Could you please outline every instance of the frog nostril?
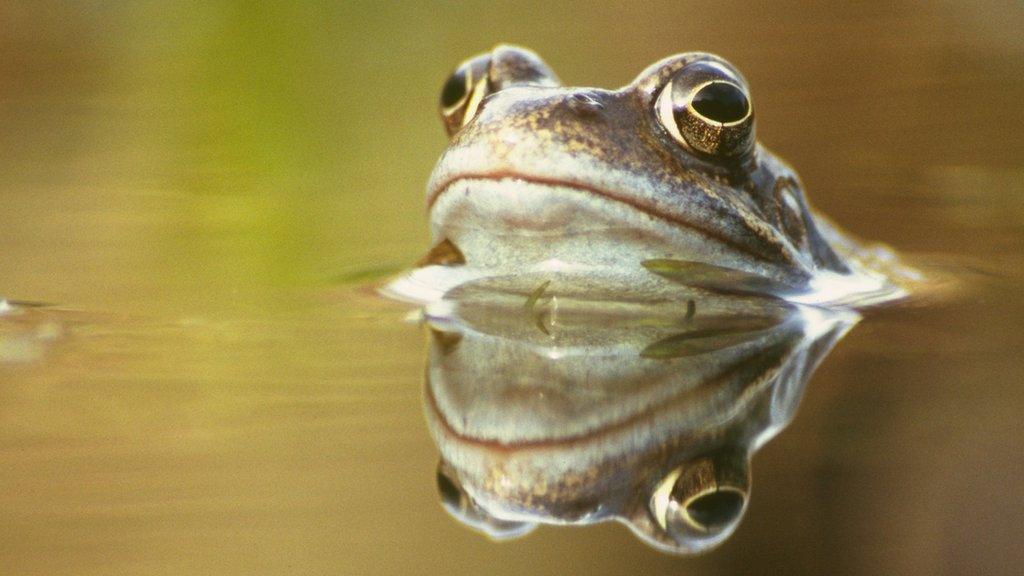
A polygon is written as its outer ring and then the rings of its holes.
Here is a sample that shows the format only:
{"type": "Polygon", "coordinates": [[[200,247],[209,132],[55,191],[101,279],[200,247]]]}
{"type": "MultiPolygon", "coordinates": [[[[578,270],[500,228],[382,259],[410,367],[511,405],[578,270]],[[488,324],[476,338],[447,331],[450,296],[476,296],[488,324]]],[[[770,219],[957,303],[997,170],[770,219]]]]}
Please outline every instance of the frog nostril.
{"type": "Polygon", "coordinates": [[[574,111],[582,115],[591,115],[595,114],[604,108],[604,104],[592,95],[585,93],[579,92],[571,95],[568,99],[568,106],[574,111]]]}

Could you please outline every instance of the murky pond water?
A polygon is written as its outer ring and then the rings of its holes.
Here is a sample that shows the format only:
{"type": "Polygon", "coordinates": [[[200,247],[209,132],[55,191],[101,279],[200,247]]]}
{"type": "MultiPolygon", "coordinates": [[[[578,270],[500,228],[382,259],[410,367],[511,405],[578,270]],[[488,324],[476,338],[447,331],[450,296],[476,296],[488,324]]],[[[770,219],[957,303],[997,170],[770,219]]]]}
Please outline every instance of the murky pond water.
{"type": "MultiPolygon", "coordinates": [[[[1024,522],[1024,296],[1024,107],[1024,11],[1018,3],[905,5],[850,8],[787,3],[756,11],[735,2],[590,9],[524,3],[407,7],[354,4],[170,7],[161,3],[83,3],[74,8],[28,4],[0,7],[0,296],[22,304],[0,310],[0,571],[4,574],[553,574],[1018,573],[1024,522]],[[813,203],[854,234],[888,243],[953,288],[833,326],[846,336],[809,354],[801,346],[832,333],[783,324],[763,340],[730,333],[755,351],[774,350],[775,365],[738,363],[755,376],[771,368],[821,360],[812,378],[790,386],[708,388],[720,402],[763,416],[757,426],[738,427],[699,411],[683,424],[651,426],[674,438],[694,426],[767,440],[752,457],[745,514],[730,538],[698,557],[662,554],[616,522],[580,527],[489,527],[509,539],[497,543],[451,516],[474,519],[447,475],[465,437],[445,433],[464,410],[495,414],[482,422],[506,426],[486,394],[523,397],[522,391],[482,389],[474,376],[489,368],[469,353],[514,361],[525,338],[494,338],[520,329],[475,316],[465,324],[459,350],[445,357],[446,335],[408,321],[409,308],[374,296],[371,283],[419,258],[427,247],[422,186],[445,140],[434,106],[449,67],[499,40],[536,48],[569,84],[617,86],[660,57],[692,48],[722,53],[744,71],[756,97],[761,140],[798,169],[813,203]]],[[[692,344],[655,325],[643,334],[581,324],[564,337],[609,352],[588,377],[623,413],[677,400],[664,375],[637,366],[637,358],[673,357],[694,373],[718,373],[692,359],[692,344]]],[[[579,390],[551,385],[545,420],[523,434],[573,433],[579,390]]],[[[541,374],[550,382],[579,382],[574,368],[522,363],[520,374],[541,374]]],[[[520,460],[521,468],[575,464],[582,452],[561,446],[548,463],[520,460]]],[[[612,453],[621,480],[624,461],[638,452],[612,453]]]]}

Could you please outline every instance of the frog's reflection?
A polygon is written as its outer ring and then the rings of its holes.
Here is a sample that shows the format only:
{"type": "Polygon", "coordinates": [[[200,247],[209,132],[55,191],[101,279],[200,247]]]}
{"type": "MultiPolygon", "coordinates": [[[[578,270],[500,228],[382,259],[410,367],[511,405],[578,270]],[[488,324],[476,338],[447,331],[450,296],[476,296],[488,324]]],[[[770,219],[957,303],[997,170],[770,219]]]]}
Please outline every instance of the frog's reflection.
{"type": "Polygon", "coordinates": [[[586,524],[613,519],[625,523],[643,540],[660,549],[680,553],[698,552],[721,542],[735,530],[745,510],[750,491],[749,460],[753,452],[790,422],[811,372],[859,317],[855,313],[793,307],[780,301],[693,293],[645,302],[584,302],[545,283],[531,290],[526,279],[521,287],[467,285],[426,312],[431,331],[425,401],[429,424],[441,454],[437,480],[444,507],[459,520],[495,538],[519,537],[539,524],[586,524]]]}

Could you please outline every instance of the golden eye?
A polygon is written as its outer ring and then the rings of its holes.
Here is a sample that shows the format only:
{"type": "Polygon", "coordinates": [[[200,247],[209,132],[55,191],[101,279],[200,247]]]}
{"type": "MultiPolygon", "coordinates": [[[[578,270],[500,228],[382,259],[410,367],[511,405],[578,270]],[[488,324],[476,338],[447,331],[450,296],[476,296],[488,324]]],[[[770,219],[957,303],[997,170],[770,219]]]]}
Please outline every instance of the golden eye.
{"type": "Polygon", "coordinates": [[[649,502],[649,510],[654,521],[672,538],[680,543],[688,542],[696,548],[701,548],[700,541],[713,542],[731,532],[737,525],[745,510],[749,492],[749,466],[746,454],[742,451],[726,448],[683,464],[664,477],[654,491],[649,502]]]}
{"type": "Polygon", "coordinates": [[[463,63],[451,74],[442,87],[440,99],[440,109],[442,118],[449,136],[453,135],[474,117],[482,100],[490,91],[488,76],[491,59],[489,55],[481,55],[463,63]]]}
{"type": "Polygon", "coordinates": [[[741,77],[716,62],[698,62],[682,68],[666,85],[656,103],[656,113],[662,125],[681,144],[700,153],[722,157],[736,156],[753,149],[753,111],[747,91],[741,77]]]}

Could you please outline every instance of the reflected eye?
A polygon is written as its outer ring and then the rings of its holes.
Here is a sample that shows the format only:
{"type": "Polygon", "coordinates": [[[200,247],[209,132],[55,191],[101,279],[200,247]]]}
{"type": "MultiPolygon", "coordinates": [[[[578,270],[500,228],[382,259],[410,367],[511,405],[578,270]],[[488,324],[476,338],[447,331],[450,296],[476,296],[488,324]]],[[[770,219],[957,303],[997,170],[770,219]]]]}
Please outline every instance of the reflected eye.
{"type": "Polygon", "coordinates": [[[467,61],[462,64],[451,74],[442,87],[440,98],[440,109],[442,118],[449,136],[453,135],[474,117],[482,100],[490,91],[488,76],[491,59],[489,55],[482,55],[467,61]]]}
{"type": "Polygon", "coordinates": [[[715,62],[697,62],[683,68],[667,83],[657,101],[656,112],[661,123],[680,144],[703,154],[725,157],[737,156],[751,150],[753,146],[753,111],[743,80],[729,69],[715,62]]]}
{"type": "Polygon", "coordinates": [[[697,550],[720,541],[735,529],[744,512],[749,492],[750,481],[748,460],[745,452],[731,448],[725,448],[682,465],[663,478],[651,497],[649,509],[655,522],[672,538],[681,544],[685,543],[697,550]]]}

